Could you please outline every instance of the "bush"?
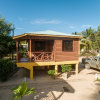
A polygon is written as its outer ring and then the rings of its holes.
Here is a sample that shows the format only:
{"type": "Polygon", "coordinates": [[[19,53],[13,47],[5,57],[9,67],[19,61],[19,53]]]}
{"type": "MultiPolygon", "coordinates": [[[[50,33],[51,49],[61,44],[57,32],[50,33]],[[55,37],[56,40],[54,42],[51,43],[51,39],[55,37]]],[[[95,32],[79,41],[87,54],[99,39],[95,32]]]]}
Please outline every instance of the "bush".
{"type": "Polygon", "coordinates": [[[67,72],[68,78],[70,75],[69,74],[72,69],[72,65],[63,65],[61,66],[62,68],[62,72],[67,72]]]}
{"type": "Polygon", "coordinates": [[[72,65],[64,65],[60,66],[62,67],[62,72],[70,72],[72,69],[72,65]]]}
{"type": "Polygon", "coordinates": [[[55,70],[50,70],[48,71],[48,75],[49,75],[54,78],[55,78],[55,70]]]}
{"type": "Polygon", "coordinates": [[[17,100],[15,99],[20,100],[22,100],[24,96],[25,96],[36,93],[34,90],[34,88],[30,88],[32,89],[28,88],[28,87],[27,83],[23,81],[22,81],[21,85],[16,86],[15,88],[11,89],[13,93],[12,100],[17,100]]]}
{"type": "Polygon", "coordinates": [[[0,81],[6,81],[8,78],[12,73],[15,69],[15,63],[14,63],[9,59],[3,60],[5,59],[1,59],[0,62],[0,81]]]}

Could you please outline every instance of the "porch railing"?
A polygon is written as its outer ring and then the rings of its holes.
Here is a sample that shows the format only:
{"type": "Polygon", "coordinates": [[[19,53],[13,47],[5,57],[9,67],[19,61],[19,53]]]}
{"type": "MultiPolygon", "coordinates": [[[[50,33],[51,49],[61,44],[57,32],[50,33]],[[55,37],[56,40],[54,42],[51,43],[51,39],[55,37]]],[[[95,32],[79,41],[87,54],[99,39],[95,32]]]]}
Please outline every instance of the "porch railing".
{"type": "MultiPolygon", "coordinates": [[[[36,62],[41,61],[53,61],[54,59],[54,53],[52,52],[31,52],[31,61],[33,62],[35,62],[38,61],[36,62]]],[[[30,61],[29,56],[29,52],[26,52],[22,53],[18,53],[18,57],[20,62],[23,62],[30,61]]]]}
{"type": "Polygon", "coordinates": [[[52,52],[32,52],[32,61],[53,61],[54,59],[54,53],[52,52]]]}

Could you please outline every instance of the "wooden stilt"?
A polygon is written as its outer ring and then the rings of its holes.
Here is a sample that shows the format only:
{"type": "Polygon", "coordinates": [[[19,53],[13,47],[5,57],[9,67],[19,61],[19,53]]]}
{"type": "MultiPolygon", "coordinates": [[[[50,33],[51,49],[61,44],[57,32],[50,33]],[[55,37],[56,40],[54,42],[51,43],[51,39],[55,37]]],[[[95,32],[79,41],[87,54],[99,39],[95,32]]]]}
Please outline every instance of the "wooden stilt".
{"type": "Polygon", "coordinates": [[[46,67],[49,69],[49,66],[46,67]]]}
{"type": "Polygon", "coordinates": [[[33,80],[33,67],[31,67],[30,72],[30,79],[33,80]]]}
{"type": "Polygon", "coordinates": [[[58,75],[58,65],[55,65],[55,75],[58,75]]]}
{"type": "Polygon", "coordinates": [[[77,76],[78,73],[78,62],[75,66],[75,72],[77,76]]]}

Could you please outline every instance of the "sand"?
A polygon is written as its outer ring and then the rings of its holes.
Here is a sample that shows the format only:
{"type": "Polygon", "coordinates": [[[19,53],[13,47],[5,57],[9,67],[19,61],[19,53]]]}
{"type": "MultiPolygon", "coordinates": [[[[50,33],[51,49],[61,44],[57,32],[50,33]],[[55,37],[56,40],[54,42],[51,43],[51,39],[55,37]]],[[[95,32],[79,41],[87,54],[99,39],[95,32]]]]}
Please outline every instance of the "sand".
{"type": "MultiPolygon", "coordinates": [[[[23,100],[100,100],[100,82],[95,82],[95,75],[97,72],[100,78],[100,72],[93,69],[86,69],[82,68],[78,75],[71,75],[66,81],[65,76],[65,74],[61,74],[56,80],[54,80],[47,75],[43,75],[37,76],[34,80],[30,80],[28,77],[27,80],[29,87],[34,87],[36,92],[36,94],[34,94],[27,96],[24,97],[23,100]],[[64,90],[65,87],[68,91],[64,90]]],[[[10,79],[6,82],[2,83],[0,83],[0,100],[11,100],[11,94],[12,94],[10,89],[16,86],[16,85],[21,83],[21,82],[24,78],[22,74],[22,71],[20,70],[10,79]]]]}

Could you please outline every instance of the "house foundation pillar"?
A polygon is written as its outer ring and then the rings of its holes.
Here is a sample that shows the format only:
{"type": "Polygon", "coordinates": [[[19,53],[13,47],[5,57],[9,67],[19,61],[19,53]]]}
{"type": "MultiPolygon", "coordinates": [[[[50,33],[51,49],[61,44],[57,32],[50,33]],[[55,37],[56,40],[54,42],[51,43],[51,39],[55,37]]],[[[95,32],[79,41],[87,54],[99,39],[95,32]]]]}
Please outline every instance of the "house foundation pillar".
{"type": "Polygon", "coordinates": [[[30,79],[33,80],[33,67],[31,67],[30,70],[30,79]]]}
{"type": "Polygon", "coordinates": [[[49,66],[46,67],[49,69],[49,66]]]}
{"type": "Polygon", "coordinates": [[[77,76],[78,72],[78,64],[79,63],[75,64],[75,73],[77,76]]]}
{"type": "Polygon", "coordinates": [[[55,65],[55,75],[58,75],[58,65],[55,65]]]}

